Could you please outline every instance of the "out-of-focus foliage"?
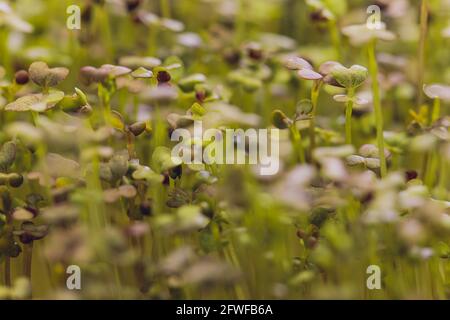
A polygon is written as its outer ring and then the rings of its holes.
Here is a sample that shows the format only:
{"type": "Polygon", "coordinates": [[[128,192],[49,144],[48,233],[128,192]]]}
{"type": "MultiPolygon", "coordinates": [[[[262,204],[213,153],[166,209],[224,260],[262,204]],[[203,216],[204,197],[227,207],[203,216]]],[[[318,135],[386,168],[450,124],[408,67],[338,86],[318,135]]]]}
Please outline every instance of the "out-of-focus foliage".
{"type": "MultiPolygon", "coordinates": [[[[409,298],[450,299],[450,137],[449,133],[450,61],[449,0],[336,1],[258,0],[21,0],[0,2],[0,299],[56,298],[111,299],[315,299],[319,298],[398,299],[409,298]],[[175,129],[191,130],[199,119],[205,128],[280,129],[280,171],[274,176],[261,176],[256,165],[178,164],[169,155],[175,143],[169,137],[175,129]],[[82,291],[66,289],[66,267],[77,264],[82,270],[82,291]],[[366,284],[368,266],[377,264],[381,271],[381,290],[369,290],[366,284]],[[373,18],[366,8],[373,4],[379,5],[382,23],[377,30],[367,27],[373,18]],[[65,11],[73,4],[80,8],[80,29],[68,28],[77,11],[65,11]]],[[[190,144],[207,146],[212,141],[192,140],[190,144]]]]}

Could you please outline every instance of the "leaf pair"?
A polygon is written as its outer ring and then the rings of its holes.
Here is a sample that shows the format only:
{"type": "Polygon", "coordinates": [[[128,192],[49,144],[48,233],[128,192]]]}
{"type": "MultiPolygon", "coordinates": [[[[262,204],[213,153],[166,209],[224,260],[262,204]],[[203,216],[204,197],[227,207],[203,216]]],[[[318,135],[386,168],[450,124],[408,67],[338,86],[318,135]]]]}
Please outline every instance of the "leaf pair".
{"type": "Polygon", "coordinates": [[[362,45],[370,42],[371,41],[376,39],[386,41],[391,41],[396,38],[395,34],[390,31],[386,30],[386,26],[384,22],[380,22],[379,27],[371,29],[366,25],[368,24],[350,25],[342,28],[342,33],[348,37],[349,37],[351,43],[356,46],[362,45]]]}
{"type": "MultiPolygon", "coordinates": [[[[115,79],[119,77],[124,76],[132,72],[133,71],[129,68],[122,66],[113,65],[109,64],[103,64],[100,68],[96,68],[92,66],[85,66],[80,69],[80,75],[83,81],[86,85],[90,85],[92,83],[98,83],[105,82],[109,78],[115,79]]],[[[141,71],[137,71],[137,74],[143,75],[141,71]]]]}
{"type": "Polygon", "coordinates": [[[341,65],[335,65],[331,71],[333,77],[339,84],[348,89],[357,87],[361,85],[366,79],[368,75],[368,71],[365,67],[358,65],[354,65],[349,68],[347,68],[341,65]]]}
{"type": "Polygon", "coordinates": [[[28,111],[43,112],[52,108],[59,102],[64,98],[64,92],[60,91],[52,91],[47,94],[42,94],[40,93],[27,95],[19,98],[15,101],[5,106],[5,111],[10,111],[23,112],[28,111]]]}
{"type": "Polygon", "coordinates": [[[68,76],[69,72],[68,68],[60,67],[54,68],[50,68],[45,62],[39,61],[40,62],[35,62],[30,65],[29,70],[29,74],[32,81],[41,87],[45,88],[52,87],[56,86],[68,76]]]}
{"type": "Polygon", "coordinates": [[[306,60],[296,56],[289,56],[284,62],[284,66],[290,70],[295,70],[300,77],[307,80],[317,80],[322,79],[322,75],[318,72],[314,71],[312,65],[307,61],[306,60]]]}
{"type": "MultiPolygon", "coordinates": [[[[370,169],[375,170],[380,168],[380,163],[378,147],[374,145],[370,144],[363,144],[358,151],[359,155],[352,154],[346,158],[346,161],[349,166],[356,166],[362,164],[370,169]]],[[[392,154],[385,148],[384,153],[386,158],[389,158],[392,154]]]]}

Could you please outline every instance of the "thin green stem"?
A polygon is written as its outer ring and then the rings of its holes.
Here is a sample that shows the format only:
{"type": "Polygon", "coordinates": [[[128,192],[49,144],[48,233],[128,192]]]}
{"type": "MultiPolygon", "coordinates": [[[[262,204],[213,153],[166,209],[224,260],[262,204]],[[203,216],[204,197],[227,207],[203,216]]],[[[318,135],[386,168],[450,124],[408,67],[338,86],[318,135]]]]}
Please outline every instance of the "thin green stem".
{"type": "Polygon", "coordinates": [[[353,100],[355,91],[353,87],[348,89],[348,95],[347,93],[348,98],[346,106],[346,117],[345,126],[346,140],[346,144],[352,144],[352,129],[351,125],[352,117],[353,100]]]}
{"type": "Polygon", "coordinates": [[[102,118],[105,124],[109,123],[108,122],[109,117],[111,113],[110,96],[110,94],[106,88],[100,83],[98,85],[98,96],[101,102],[101,106],[102,118]]]}
{"type": "MultiPolygon", "coordinates": [[[[89,227],[91,227],[94,232],[96,232],[107,226],[108,222],[105,212],[104,204],[96,199],[91,199],[93,200],[87,202],[88,216],[89,222],[89,227]]],[[[87,184],[86,186],[88,190],[92,190],[98,192],[102,192],[102,189],[100,177],[100,160],[96,154],[90,161],[92,166],[92,170],[87,178],[87,184]]]]}
{"type": "Polygon", "coordinates": [[[7,28],[5,27],[0,27],[0,66],[1,64],[9,75],[12,72],[11,57],[8,46],[9,33],[7,28]]]}
{"type": "Polygon", "coordinates": [[[427,153],[427,165],[424,178],[424,184],[430,189],[428,190],[432,190],[433,187],[436,179],[436,173],[438,170],[438,158],[435,150],[432,151],[429,151],[428,155],[427,153]]]}
{"type": "Polygon", "coordinates": [[[301,135],[294,122],[289,128],[289,129],[291,133],[291,137],[297,157],[300,162],[301,163],[305,163],[305,156],[303,146],[302,147],[301,135]]]}
{"type": "Polygon", "coordinates": [[[420,36],[418,52],[418,60],[419,58],[417,75],[418,79],[417,87],[418,95],[417,108],[421,108],[420,107],[423,101],[423,90],[425,59],[425,49],[427,32],[428,16],[428,10],[427,6],[428,2],[427,0],[422,0],[421,4],[420,13],[420,36]]]}
{"type": "Polygon", "coordinates": [[[380,172],[381,178],[385,176],[387,172],[384,150],[383,123],[383,117],[382,113],[380,96],[378,80],[378,67],[377,62],[375,56],[375,52],[376,40],[372,40],[368,45],[369,72],[371,77],[372,82],[372,86],[373,102],[375,114],[376,127],[377,145],[379,153],[380,165],[380,172]]]}
{"type": "Polygon", "coordinates": [[[439,98],[435,98],[433,102],[433,106],[432,111],[430,115],[431,115],[431,123],[433,123],[437,120],[439,119],[440,115],[440,100],[439,98]]]}
{"type": "Polygon", "coordinates": [[[150,57],[151,56],[155,55],[156,50],[157,34],[158,30],[157,27],[152,25],[148,29],[148,34],[147,53],[150,57]]]}
{"type": "Polygon", "coordinates": [[[163,146],[166,140],[167,132],[167,128],[165,124],[160,106],[155,106],[154,113],[154,118],[153,123],[154,133],[152,139],[153,144],[153,148],[155,148],[159,146],[163,146]]]}
{"type": "Polygon", "coordinates": [[[39,119],[39,115],[38,112],[34,111],[31,111],[31,114],[33,122],[36,127],[38,126],[39,119]]]}
{"type": "Polygon", "coordinates": [[[322,82],[320,81],[314,83],[311,92],[311,99],[312,109],[310,123],[309,129],[310,143],[310,156],[312,159],[312,154],[315,147],[315,120],[317,109],[317,103],[322,82]]]}
{"type": "Polygon", "coordinates": [[[136,157],[135,145],[134,142],[135,138],[133,134],[131,132],[127,131],[126,133],[127,141],[127,148],[129,159],[130,160],[136,157]]]}
{"type": "Polygon", "coordinates": [[[106,11],[100,8],[99,7],[97,11],[96,12],[100,31],[102,36],[101,38],[103,41],[103,45],[105,49],[106,59],[107,57],[108,61],[112,61],[115,54],[114,49],[113,38],[110,27],[109,15],[106,11]]]}
{"type": "Polygon", "coordinates": [[[425,152],[423,156],[422,166],[421,171],[421,176],[423,181],[427,180],[426,179],[427,173],[427,169],[429,165],[430,157],[431,157],[429,152],[425,152]]]}
{"type": "Polygon", "coordinates": [[[239,45],[243,40],[245,36],[246,22],[246,13],[247,15],[246,9],[245,0],[239,0],[238,3],[239,8],[238,9],[236,20],[236,28],[235,37],[234,42],[235,40],[235,45],[239,45]]]}
{"type": "Polygon", "coordinates": [[[170,2],[169,0],[160,0],[161,14],[164,18],[169,18],[171,17],[171,13],[170,2]]]}
{"type": "Polygon", "coordinates": [[[438,182],[437,195],[438,199],[442,200],[446,200],[447,198],[447,181],[449,181],[448,170],[448,164],[447,160],[443,157],[441,157],[440,160],[440,167],[439,178],[438,182]]]}
{"type": "Polygon", "coordinates": [[[340,61],[342,56],[341,51],[341,45],[340,34],[335,20],[330,20],[328,23],[328,27],[332,43],[335,50],[336,54],[337,61],[340,61]]]}
{"type": "Polygon", "coordinates": [[[33,246],[33,242],[29,243],[31,244],[25,245],[24,244],[23,268],[23,272],[24,276],[31,280],[32,260],[32,254],[33,246]]]}

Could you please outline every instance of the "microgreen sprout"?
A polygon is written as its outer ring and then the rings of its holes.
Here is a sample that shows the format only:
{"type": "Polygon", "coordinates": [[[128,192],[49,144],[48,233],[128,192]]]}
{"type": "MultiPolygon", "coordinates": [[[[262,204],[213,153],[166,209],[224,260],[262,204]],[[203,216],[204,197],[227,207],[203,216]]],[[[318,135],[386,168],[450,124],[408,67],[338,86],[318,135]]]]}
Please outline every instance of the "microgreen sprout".
{"type": "Polygon", "coordinates": [[[450,35],[446,1],[379,0],[370,2],[321,0],[289,1],[229,0],[197,1],[90,0],[72,4],[67,1],[0,0],[0,299],[218,299],[449,299],[450,217],[450,143],[448,43],[450,35]],[[269,159],[277,170],[264,174],[269,159]],[[348,25],[360,19],[364,24],[348,25]]]}
{"type": "Polygon", "coordinates": [[[363,83],[367,77],[368,73],[367,69],[363,67],[358,65],[354,65],[350,68],[346,68],[342,66],[337,65],[331,70],[331,74],[336,81],[341,85],[347,89],[347,95],[343,97],[344,96],[334,96],[334,100],[346,101],[346,119],[345,128],[346,126],[345,135],[347,144],[352,144],[352,135],[351,122],[353,105],[356,99],[355,94],[355,89],[363,83]]]}
{"type": "Polygon", "coordinates": [[[355,45],[366,45],[367,49],[369,64],[369,71],[372,83],[372,89],[377,135],[377,143],[380,154],[379,155],[381,165],[381,169],[380,173],[383,178],[385,176],[387,171],[386,166],[386,162],[382,150],[384,150],[383,125],[383,115],[381,105],[378,78],[378,66],[375,54],[376,41],[379,40],[391,41],[395,39],[395,34],[387,30],[385,24],[381,22],[380,24],[380,28],[368,29],[366,25],[352,25],[343,28],[342,32],[349,37],[351,42],[355,45]]]}

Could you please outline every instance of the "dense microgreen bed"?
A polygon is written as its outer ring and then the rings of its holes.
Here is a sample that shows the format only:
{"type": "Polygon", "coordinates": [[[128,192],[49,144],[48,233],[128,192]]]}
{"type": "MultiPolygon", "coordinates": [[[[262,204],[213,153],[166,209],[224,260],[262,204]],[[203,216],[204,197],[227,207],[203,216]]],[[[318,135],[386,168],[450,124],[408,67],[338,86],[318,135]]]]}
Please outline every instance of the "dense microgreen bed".
{"type": "MultiPolygon", "coordinates": [[[[346,298],[361,299],[450,299],[450,223],[449,180],[450,144],[448,107],[450,99],[450,2],[446,0],[337,1],[323,0],[163,0],[159,1],[133,0],[0,0],[0,299],[48,298],[117,299],[295,299],[346,298]],[[171,133],[180,128],[192,129],[194,121],[201,121],[206,128],[280,129],[280,170],[274,175],[260,175],[256,164],[179,164],[171,159],[171,133]],[[81,289],[70,290],[70,267],[77,266],[81,269],[81,289]],[[80,7],[80,29],[69,28],[78,11],[66,11],[71,4],[80,7]],[[373,289],[371,277],[373,266],[379,267],[380,289],[373,289]],[[366,8],[374,3],[379,7],[382,23],[371,29],[378,17],[366,8]]],[[[213,142],[192,140],[192,144],[208,145],[213,142]]]]}

